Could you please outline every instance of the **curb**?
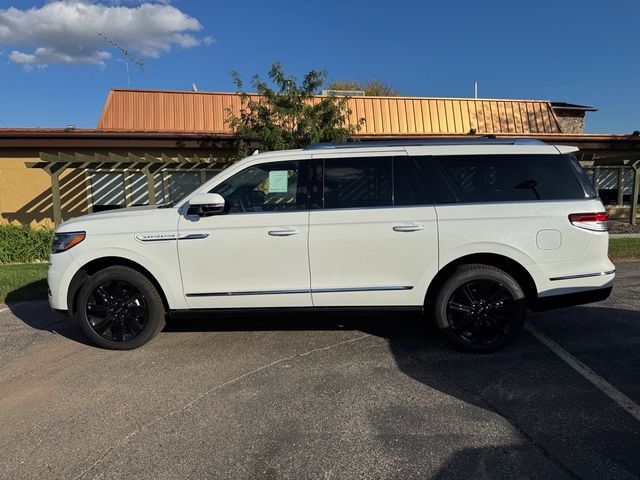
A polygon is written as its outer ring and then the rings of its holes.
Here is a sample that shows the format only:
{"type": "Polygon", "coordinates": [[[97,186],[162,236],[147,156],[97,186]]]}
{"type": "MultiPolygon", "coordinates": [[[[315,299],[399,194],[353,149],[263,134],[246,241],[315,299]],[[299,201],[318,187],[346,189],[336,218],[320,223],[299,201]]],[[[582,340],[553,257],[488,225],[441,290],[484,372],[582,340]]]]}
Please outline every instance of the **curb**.
{"type": "Polygon", "coordinates": [[[624,234],[610,234],[610,237],[613,238],[640,238],[640,233],[628,233],[624,234]]]}

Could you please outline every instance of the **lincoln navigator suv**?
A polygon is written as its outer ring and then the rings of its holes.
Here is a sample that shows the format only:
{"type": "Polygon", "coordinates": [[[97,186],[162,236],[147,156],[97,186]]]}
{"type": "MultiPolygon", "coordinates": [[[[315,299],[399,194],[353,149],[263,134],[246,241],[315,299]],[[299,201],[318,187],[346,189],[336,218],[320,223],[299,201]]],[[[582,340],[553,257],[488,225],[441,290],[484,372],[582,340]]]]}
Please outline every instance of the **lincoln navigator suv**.
{"type": "Polygon", "coordinates": [[[62,223],[55,231],[48,273],[50,307],[70,313],[93,343],[109,349],[132,349],[147,343],[164,327],[166,318],[186,312],[208,314],[221,310],[262,309],[323,309],[422,310],[453,346],[475,352],[490,352],[504,347],[521,332],[527,312],[602,300],[610,296],[615,270],[608,257],[608,216],[574,154],[577,149],[529,139],[476,139],[318,144],[304,149],[256,154],[235,163],[179,201],[170,204],[129,208],[85,215],[62,223]]]}

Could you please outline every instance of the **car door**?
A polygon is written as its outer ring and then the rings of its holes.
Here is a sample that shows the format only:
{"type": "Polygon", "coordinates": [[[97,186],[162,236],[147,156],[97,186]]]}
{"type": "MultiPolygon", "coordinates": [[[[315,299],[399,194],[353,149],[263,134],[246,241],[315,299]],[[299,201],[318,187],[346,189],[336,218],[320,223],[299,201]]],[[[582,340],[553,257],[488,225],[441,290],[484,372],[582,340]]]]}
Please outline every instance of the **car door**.
{"type": "Polygon", "coordinates": [[[423,304],[428,284],[438,270],[438,239],[435,209],[425,198],[416,198],[408,185],[407,172],[402,167],[409,159],[403,151],[395,151],[382,156],[363,153],[343,157],[326,153],[313,160],[315,182],[322,191],[322,198],[311,198],[309,245],[312,295],[314,306],[411,306],[423,304]]]}
{"type": "Polygon", "coordinates": [[[225,214],[201,216],[186,212],[180,219],[178,249],[183,287],[189,308],[219,308],[311,306],[308,255],[308,221],[306,168],[308,161],[288,160],[250,165],[212,188],[209,192],[221,194],[225,200],[225,214]]]}

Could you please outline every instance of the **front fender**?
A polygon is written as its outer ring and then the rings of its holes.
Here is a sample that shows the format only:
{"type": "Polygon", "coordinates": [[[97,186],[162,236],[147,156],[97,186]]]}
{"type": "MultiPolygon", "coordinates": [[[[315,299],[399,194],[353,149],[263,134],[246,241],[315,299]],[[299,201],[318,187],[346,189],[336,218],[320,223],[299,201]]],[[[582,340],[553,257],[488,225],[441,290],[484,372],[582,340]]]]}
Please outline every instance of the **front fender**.
{"type": "MultiPolygon", "coordinates": [[[[74,276],[88,264],[93,261],[105,258],[123,259],[139,265],[148,271],[158,283],[164,294],[170,309],[185,309],[187,306],[182,287],[181,275],[175,250],[173,255],[158,257],[162,259],[162,266],[150,258],[131,249],[120,247],[107,247],[98,249],[99,255],[94,255],[90,250],[74,255],[74,269],[68,269],[61,282],[67,286],[67,290],[60,293],[66,298],[69,286],[74,276]]],[[[175,240],[167,243],[172,243],[175,249],[175,240]]],[[[117,264],[116,259],[113,264],[117,264]]]]}

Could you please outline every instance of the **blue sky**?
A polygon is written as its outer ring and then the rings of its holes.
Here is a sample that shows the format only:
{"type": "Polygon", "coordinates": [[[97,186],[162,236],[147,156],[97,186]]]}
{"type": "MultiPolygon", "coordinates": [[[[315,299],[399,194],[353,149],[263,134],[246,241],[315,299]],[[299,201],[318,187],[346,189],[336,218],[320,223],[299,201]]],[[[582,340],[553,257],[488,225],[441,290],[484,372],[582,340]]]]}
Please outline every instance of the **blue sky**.
{"type": "Polygon", "coordinates": [[[63,127],[69,123],[81,127],[95,127],[110,87],[127,87],[125,68],[119,53],[97,36],[102,33],[140,57],[146,57],[144,74],[131,65],[131,87],[150,89],[190,89],[194,82],[201,91],[233,91],[229,70],[237,70],[247,82],[254,73],[265,75],[272,61],[281,60],[286,71],[301,77],[310,69],[326,69],[329,79],[381,79],[408,96],[473,96],[473,81],[478,79],[481,98],[531,98],[594,105],[600,111],[587,114],[587,131],[594,133],[626,133],[640,129],[640,74],[639,35],[640,1],[573,0],[528,2],[510,1],[351,1],[325,0],[321,2],[283,1],[211,1],[181,0],[156,2],[141,13],[143,2],[134,0],[74,1],[57,2],[8,0],[0,5],[0,127],[63,127]],[[65,18],[66,13],[78,3],[88,8],[83,10],[90,18],[65,18]]]}

